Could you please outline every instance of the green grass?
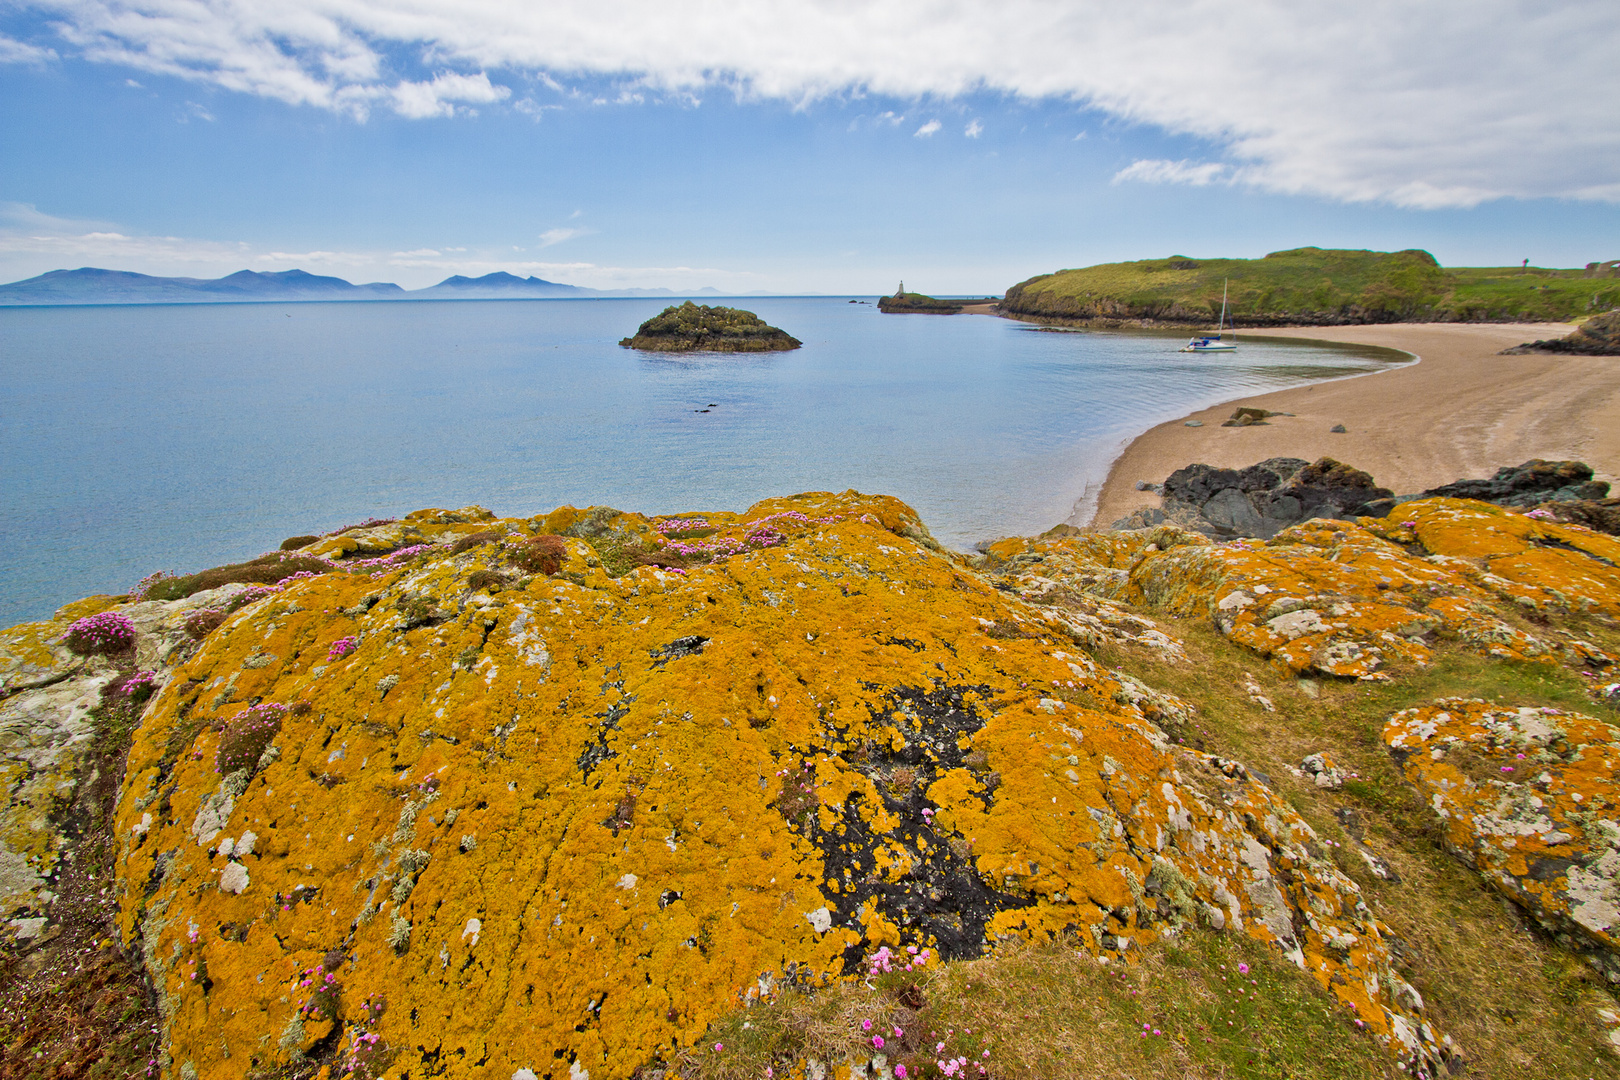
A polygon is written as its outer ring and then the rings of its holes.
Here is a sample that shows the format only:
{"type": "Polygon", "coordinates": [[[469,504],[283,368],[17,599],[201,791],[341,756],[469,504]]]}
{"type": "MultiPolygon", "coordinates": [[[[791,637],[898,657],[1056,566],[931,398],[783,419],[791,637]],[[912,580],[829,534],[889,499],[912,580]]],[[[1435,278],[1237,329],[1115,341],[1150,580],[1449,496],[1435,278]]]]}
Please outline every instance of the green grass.
{"type": "Polygon", "coordinates": [[[967,1057],[966,1076],[1018,1080],[1069,1078],[1224,1077],[1263,1080],[1310,1076],[1329,1080],[1400,1076],[1396,1063],[1319,986],[1273,951],[1241,936],[1199,932],[1165,945],[1150,947],[1137,964],[1105,965],[1065,939],[1034,945],[1009,940],[987,958],[938,966],[922,974],[889,974],[867,983],[849,983],[812,993],[793,991],[725,1018],[685,1057],[681,1074],[718,1080],[763,1077],[767,1066],[784,1076],[791,1061],[814,1058],[830,1065],[871,1056],[873,1035],[883,1036],[889,1065],[906,1064],[908,1077],[940,1077],[939,1061],[967,1057]]]}
{"type": "Polygon", "coordinates": [[[1004,312],[1077,321],[1119,319],[1213,324],[1220,310],[1223,283],[1229,283],[1229,311],[1241,327],[1298,323],[1417,321],[1569,321],[1620,306],[1620,277],[1588,278],[1583,269],[1507,268],[1443,268],[1425,251],[1383,252],[1303,248],[1266,255],[1263,259],[1190,259],[1179,256],[1066,270],[1034,277],[1009,289],[1001,307],[1004,312]]]}

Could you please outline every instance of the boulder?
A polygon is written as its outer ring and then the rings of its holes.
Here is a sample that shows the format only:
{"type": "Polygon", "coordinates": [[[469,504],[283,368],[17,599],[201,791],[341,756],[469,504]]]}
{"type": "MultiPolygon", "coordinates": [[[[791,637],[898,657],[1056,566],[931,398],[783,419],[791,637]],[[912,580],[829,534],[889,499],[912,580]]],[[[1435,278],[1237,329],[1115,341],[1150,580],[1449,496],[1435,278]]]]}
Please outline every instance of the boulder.
{"type": "Polygon", "coordinates": [[[1500,468],[1489,480],[1460,480],[1422,492],[1427,497],[1465,498],[1495,503],[1502,506],[1531,507],[1550,501],[1600,500],[1609,494],[1609,483],[1592,479],[1594,470],[1583,462],[1533,459],[1518,466],[1500,468]]]}
{"type": "Polygon", "coordinates": [[[1552,708],[1506,708],[1477,699],[1444,699],[1392,715],[1383,731],[1384,742],[1438,820],[1448,848],[1565,945],[1588,959],[1612,984],[1620,984],[1620,827],[1601,810],[1620,803],[1620,786],[1611,762],[1620,754],[1620,728],[1597,719],[1552,708]]]}
{"type": "Polygon", "coordinates": [[[1162,506],[1156,521],[1151,512],[1140,512],[1115,524],[1115,528],[1142,528],[1167,520],[1216,538],[1245,537],[1269,538],[1288,526],[1316,517],[1353,517],[1365,512],[1362,508],[1371,501],[1393,498],[1389,490],[1377,487],[1369,474],[1326,457],[1312,464],[1296,458],[1272,458],[1242,470],[1222,469],[1196,463],[1174,473],[1162,484],[1162,506]]]}

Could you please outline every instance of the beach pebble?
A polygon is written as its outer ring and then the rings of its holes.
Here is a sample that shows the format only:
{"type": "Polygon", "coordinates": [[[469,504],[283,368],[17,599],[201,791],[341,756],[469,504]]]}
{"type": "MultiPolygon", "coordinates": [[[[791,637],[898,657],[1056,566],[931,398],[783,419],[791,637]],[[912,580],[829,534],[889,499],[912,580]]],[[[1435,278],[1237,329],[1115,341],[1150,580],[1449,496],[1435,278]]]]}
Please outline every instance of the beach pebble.
{"type": "Polygon", "coordinates": [[[1192,428],[1202,427],[1204,422],[1197,420],[1189,420],[1184,423],[1184,426],[1192,428]]]}
{"type": "Polygon", "coordinates": [[[1336,424],[1330,429],[1330,433],[1347,433],[1347,428],[1342,424],[1336,424]]]}

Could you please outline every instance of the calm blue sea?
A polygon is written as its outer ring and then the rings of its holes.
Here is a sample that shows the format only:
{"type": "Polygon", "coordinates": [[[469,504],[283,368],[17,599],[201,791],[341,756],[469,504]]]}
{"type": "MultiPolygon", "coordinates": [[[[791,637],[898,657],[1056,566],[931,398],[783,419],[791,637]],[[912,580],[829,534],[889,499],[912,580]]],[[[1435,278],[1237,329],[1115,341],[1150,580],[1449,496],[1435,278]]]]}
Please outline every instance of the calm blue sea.
{"type": "Polygon", "coordinates": [[[1248,341],[1234,358],[1177,354],[1183,334],[1046,332],[988,316],[887,316],[842,298],[754,298],[736,302],[805,341],[802,350],[760,357],[665,357],[632,352],[615,344],[666,303],[649,299],[0,308],[0,626],[47,615],[62,603],[95,592],[122,591],[154,569],[189,571],[257,555],[293,534],[327,531],[364,518],[477,503],[505,515],[527,515],[563,504],[607,504],[644,513],[743,508],[762,497],[821,489],[890,493],[916,506],[941,542],[965,548],[984,538],[1038,531],[1080,513],[1124,442],[1150,425],[1234,396],[1386,366],[1390,353],[1248,341]]]}

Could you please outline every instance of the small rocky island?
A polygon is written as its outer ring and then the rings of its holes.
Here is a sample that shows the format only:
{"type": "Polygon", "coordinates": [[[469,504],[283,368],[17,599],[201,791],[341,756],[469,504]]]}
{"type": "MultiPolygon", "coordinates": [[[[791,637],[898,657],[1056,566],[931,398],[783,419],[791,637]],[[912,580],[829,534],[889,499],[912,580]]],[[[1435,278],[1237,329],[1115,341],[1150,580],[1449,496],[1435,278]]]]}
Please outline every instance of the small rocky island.
{"type": "Polygon", "coordinates": [[[956,314],[962,311],[964,306],[961,302],[939,299],[923,294],[906,291],[902,280],[893,296],[881,297],[878,302],[880,312],[890,313],[956,314]]]}
{"type": "Polygon", "coordinates": [[[666,352],[708,351],[713,352],[752,352],[785,351],[800,348],[802,342],[783,331],[769,325],[749,311],[719,306],[701,306],[688,301],[678,306],[670,306],[658,315],[642,323],[635,335],[621,340],[620,346],[647,351],[666,352]]]}

